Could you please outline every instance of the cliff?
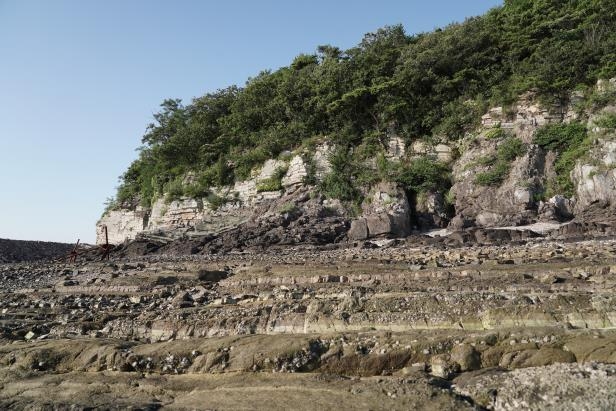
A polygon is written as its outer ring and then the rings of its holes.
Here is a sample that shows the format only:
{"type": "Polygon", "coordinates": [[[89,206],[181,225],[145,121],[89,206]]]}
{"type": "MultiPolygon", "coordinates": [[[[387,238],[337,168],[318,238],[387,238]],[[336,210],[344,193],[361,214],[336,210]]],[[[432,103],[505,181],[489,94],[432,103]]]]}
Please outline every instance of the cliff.
{"type": "MultiPolygon", "coordinates": [[[[316,234],[319,223],[326,218],[336,218],[340,233],[326,237],[335,241],[364,239],[374,237],[403,237],[415,231],[447,227],[451,230],[474,226],[489,227],[531,224],[540,221],[563,221],[588,214],[588,210],[600,203],[603,210],[610,210],[616,199],[616,175],[613,167],[616,157],[616,135],[613,129],[597,126],[595,122],[616,109],[609,105],[590,113],[574,109],[586,98],[577,92],[564,104],[543,107],[532,93],[526,93],[506,112],[502,107],[490,109],[482,118],[482,125],[454,144],[441,142],[414,142],[408,147],[402,138],[391,134],[385,145],[386,160],[392,164],[407,163],[417,158],[429,158],[451,169],[451,188],[448,192],[428,191],[415,195],[394,182],[383,182],[363,187],[357,182],[357,189],[362,191],[363,201],[353,211],[338,200],[325,198],[317,188],[333,171],[329,160],[336,147],[326,138],[314,147],[285,153],[278,159],[267,160],[262,167],[254,169],[249,179],[213,189],[207,197],[169,199],[169,195],[162,195],[154,201],[151,208],[119,209],[110,211],[97,223],[98,243],[103,242],[102,226],[107,225],[110,243],[117,244],[140,235],[191,236],[214,236],[247,224],[257,224],[265,237],[271,236],[271,243],[290,242],[271,232],[288,229],[288,223],[304,216],[313,216],[306,224],[314,225],[310,235],[316,234]],[[557,191],[546,197],[559,153],[542,147],[535,142],[537,131],[551,124],[568,124],[585,121],[591,147],[589,152],[575,160],[575,166],[568,177],[575,188],[571,197],[557,191]]],[[[616,81],[600,82],[591,93],[613,93],[616,81]]],[[[376,160],[367,160],[361,166],[378,175],[376,160]]],[[[191,184],[191,176],[187,174],[184,184],[191,184]]]]}

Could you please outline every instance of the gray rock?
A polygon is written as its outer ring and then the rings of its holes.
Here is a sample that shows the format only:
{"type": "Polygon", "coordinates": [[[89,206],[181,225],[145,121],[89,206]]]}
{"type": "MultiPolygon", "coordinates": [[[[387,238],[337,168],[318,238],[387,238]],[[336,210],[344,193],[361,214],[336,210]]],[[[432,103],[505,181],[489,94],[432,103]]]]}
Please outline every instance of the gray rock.
{"type": "Polygon", "coordinates": [[[472,346],[468,344],[462,344],[454,346],[451,352],[451,361],[456,362],[460,367],[460,371],[470,371],[479,369],[481,366],[481,356],[479,352],[472,346]]]}
{"type": "Polygon", "coordinates": [[[460,365],[452,361],[449,354],[441,354],[430,357],[431,374],[445,379],[449,379],[453,376],[460,371],[460,365]]]}
{"type": "Polygon", "coordinates": [[[373,237],[392,233],[394,229],[391,218],[387,213],[381,213],[383,214],[369,216],[366,218],[366,222],[369,236],[373,237]]]}
{"type": "Polygon", "coordinates": [[[351,222],[350,228],[347,234],[349,240],[363,240],[368,238],[368,228],[366,219],[360,218],[351,222]]]}

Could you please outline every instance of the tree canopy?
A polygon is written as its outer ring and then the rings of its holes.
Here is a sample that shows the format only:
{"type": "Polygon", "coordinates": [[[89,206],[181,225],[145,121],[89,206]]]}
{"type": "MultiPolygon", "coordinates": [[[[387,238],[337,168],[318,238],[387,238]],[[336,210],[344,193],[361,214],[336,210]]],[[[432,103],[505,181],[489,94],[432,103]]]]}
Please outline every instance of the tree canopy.
{"type": "Polygon", "coordinates": [[[616,76],[616,10],[612,0],[506,0],[503,5],[480,16],[427,33],[408,35],[400,25],[386,27],[365,35],[357,46],[345,51],[330,45],[319,46],[314,54],[297,56],[290,64],[275,71],[264,71],[249,79],[243,87],[232,86],[197,98],[187,105],[176,99],[165,100],[143,137],[139,157],[122,176],[116,203],[123,206],[150,205],[153,198],[190,171],[195,174],[202,190],[248,177],[252,168],[315,136],[326,136],[341,147],[351,147],[383,137],[392,129],[408,141],[436,135],[449,140],[458,139],[475,126],[489,104],[498,105],[511,102],[521,93],[533,89],[546,98],[565,99],[576,86],[592,84],[597,78],[616,76]]]}

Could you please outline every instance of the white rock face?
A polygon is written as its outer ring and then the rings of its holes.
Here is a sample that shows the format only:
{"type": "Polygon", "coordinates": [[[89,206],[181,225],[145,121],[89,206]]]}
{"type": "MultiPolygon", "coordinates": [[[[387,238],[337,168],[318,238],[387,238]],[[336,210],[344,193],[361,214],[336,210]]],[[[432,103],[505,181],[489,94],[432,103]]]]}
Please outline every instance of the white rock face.
{"type": "Polygon", "coordinates": [[[139,207],[136,211],[122,210],[117,210],[111,211],[104,215],[97,224],[96,237],[96,244],[105,244],[105,235],[103,226],[107,226],[108,240],[110,244],[117,244],[121,243],[127,239],[134,239],[138,233],[144,230],[147,224],[148,212],[139,207]]]}
{"type": "MultiPolygon", "coordinates": [[[[259,170],[255,170],[249,180],[235,182],[233,186],[217,187],[211,188],[212,193],[219,197],[224,198],[225,202],[216,209],[209,203],[207,198],[184,198],[167,203],[163,197],[156,200],[149,211],[140,207],[136,211],[124,210],[113,211],[102,217],[97,224],[97,245],[105,242],[102,225],[108,225],[109,243],[118,244],[128,239],[134,239],[138,233],[146,231],[155,232],[161,230],[194,230],[214,232],[237,225],[251,218],[255,206],[280,199],[284,190],[257,193],[257,188],[260,183],[274,176],[280,168],[289,168],[282,180],[283,187],[290,192],[301,186],[308,173],[306,165],[301,156],[295,155],[289,163],[281,160],[267,160],[259,170]]],[[[331,171],[328,158],[334,146],[326,144],[318,145],[313,156],[317,167],[317,175],[324,176],[331,171]]],[[[185,184],[193,182],[195,175],[186,175],[185,184]]]]}
{"type": "Polygon", "coordinates": [[[452,158],[452,148],[447,145],[443,144],[439,144],[434,147],[434,151],[436,152],[437,159],[442,162],[447,163],[451,162],[452,158]]]}
{"type": "Polygon", "coordinates": [[[392,160],[399,160],[403,158],[406,153],[406,149],[404,140],[400,137],[396,136],[392,136],[388,141],[387,150],[387,157],[392,160]]]}
{"type": "Polygon", "coordinates": [[[483,127],[493,127],[501,123],[503,116],[503,107],[496,107],[489,110],[486,114],[482,116],[481,122],[483,127]]]}
{"type": "Polygon", "coordinates": [[[574,92],[570,97],[570,101],[568,105],[562,105],[556,104],[549,107],[543,107],[537,102],[534,94],[530,92],[520,97],[512,111],[507,113],[500,107],[490,109],[482,118],[481,122],[484,127],[488,128],[499,126],[504,129],[513,130],[518,137],[522,139],[525,143],[531,143],[534,131],[539,127],[547,124],[574,120],[578,116],[573,108],[575,103],[579,101],[582,97],[579,93],[574,92]]]}
{"type": "Polygon", "coordinates": [[[576,201],[575,212],[582,212],[592,204],[597,202],[606,203],[610,205],[616,205],[616,169],[602,170],[598,167],[593,165],[584,164],[579,160],[571,173],[571,177],[575,184],[576,190],[576,201]]]}
{"type": "Polygon", "coordinates": [[[411,146],[411,153],[416,156],[430,156],[434,159],[444,163],[448,163],[452,161],[452,148],[445,144],[440,143],[435,145],[431,145],[423,141],[417,140],[411,146]]]}
{"type": "Polygon", "coordinates": [[[286,175],[282,178],[282,185],[285,187],[289,187],[303,184],[304,179],[306,178],[308,174],[306,165],[304,161],[301,156],[297,155],[291,159],[286,175]]]}
{"type": "Polygon", "coordinates": [[[317,179],[321,180],[328,174],[332,171],[332,169],[329,160],[330,155],[334,152],[334,146],[333,146],[327,143],[317,146],[313,159],[315,163],[316,169],[316,175],[317,179]]]}
{"type": "Polygon", "coordinates": [[[173,201],[167,204],[164,199],[160,198],[154,203],[151,211],[149,220],[146,230],[192,227],[198,219],[202,218],[204,207],[202,201],[194,199],[184,199],[173,201]]]}
{"type": "Polygon", "coordinates": [[[280,160],[268,159],[263,165],[258,174],[256,178],[257,182],[262,182],[260,181],[266,180],[274,176],[278,169],[285,168],[287,166],[286,162],[280,160]]]}

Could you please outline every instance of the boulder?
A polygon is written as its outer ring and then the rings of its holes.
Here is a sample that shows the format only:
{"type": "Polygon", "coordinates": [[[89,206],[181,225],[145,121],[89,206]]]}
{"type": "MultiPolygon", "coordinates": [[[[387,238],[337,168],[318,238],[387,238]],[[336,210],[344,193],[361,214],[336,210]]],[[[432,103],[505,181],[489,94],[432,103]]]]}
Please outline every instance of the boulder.
{"type": "Polygon", "coordinates": [[[584,212],[594,204],[600,202],[606,205],[616,205],[616,171],[611,163],[611,154],[616,153],[616,142],[610,144],[606,141],[600,142],[589,157],[596,160],[599,159],[599,165],[594,165],[586,164],[585,161],[579,160],[571,173],[571,178],[574,183],[576,192],[575,196],[576,200],[574,210],[576,214],[584,212]]]}
{"type": "Polygon", "coordinates": [[[367,225],[368,233],[370,237],[375,237],[381,235],[392,234],[395,229],[390,216],[385,213],[380,213],[382,214],[368,216],[365,220],[367,225]]]}
{"type": "Polygon", "coordinates": [[[479,352],[472,346],[468,344],[461,344],[453,347],[451,354],[451,360],[459,365],[461,371],[469,371],[476,370],[481,368],[481,356],[479,352]]]}
{"type": "Polygon", "coordinates": [[[402,237],[410,234],[410,208],[408,200],[404,191],[392,183],[382,183],[373,189],[372,193],[362,206],[363,216],[366,221],[369,237],[382,236],[384,235],[402,237]]]}
{"type": "Polygon", "coordinates": [[[460,371],[460,367],[458,363],[452,361],[449,354],[438,354],[440,355],[435,355],[430,358],[430,362],[431,372],[432,375],[446,379],[450,379],[452,377],[460,371]]]}
{"type": "Polygon", "coordinates": [[[350,229],[347,234],[349,240],[363,240],[368,238],[368,229],[367,220],[363,218],[351,221],[350,229]]]}
{"type": "Polygon", "coordinates": [[[415,216],[417,221],[417,225],[423,230],[434,228],[442,228],[446,226],[449,221],[448,211],[442,194],[437,192],[428,192],[416,197],[415,202],[415,216]]]}

